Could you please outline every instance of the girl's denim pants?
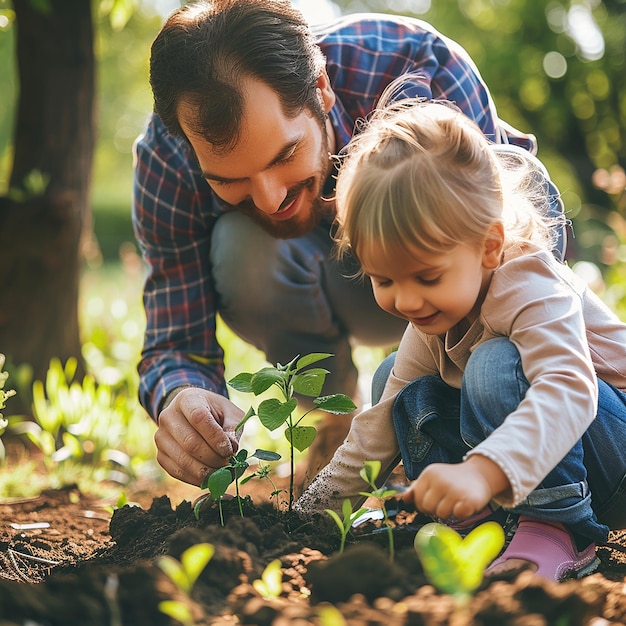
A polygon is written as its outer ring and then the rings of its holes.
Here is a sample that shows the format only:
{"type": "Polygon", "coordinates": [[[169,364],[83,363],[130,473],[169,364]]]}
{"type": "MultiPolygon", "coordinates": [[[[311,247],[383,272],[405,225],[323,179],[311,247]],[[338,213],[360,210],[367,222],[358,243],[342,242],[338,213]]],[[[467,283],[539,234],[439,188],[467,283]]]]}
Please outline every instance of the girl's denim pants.
{"type": "MultiPolygon", "coordinates": [[[[437,376],[426,376],[409,383],[398,395],[393,406],[393,418],[406,476],[415,480],[425,466],[438,462],[459,463],[466,452],[480,443],[514,411],[530,386],[523,373],[520,356],[514,345],[506,338],[496,338],[479,345],[470,357],[465,371],[461,390],[450,387],[437,376]]],[[[606,542],[609,529],[626,528],[626,394],[599,379],[599,400],[596,418],[582,437],[534,491],[510,511],[532,517],[564,523],[575,534],[585,536],[598,543],[606,542]]],[[[389,358],[373,381],[374,400],[378,400],[380,382],[393,359],[389,358]]]]}

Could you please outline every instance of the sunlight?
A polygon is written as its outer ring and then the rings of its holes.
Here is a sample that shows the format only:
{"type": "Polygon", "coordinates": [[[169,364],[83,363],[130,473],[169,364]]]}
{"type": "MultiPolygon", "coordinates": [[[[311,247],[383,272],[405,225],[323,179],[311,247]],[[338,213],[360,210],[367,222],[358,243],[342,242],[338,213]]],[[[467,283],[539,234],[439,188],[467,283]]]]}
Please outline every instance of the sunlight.
{"type": "Polygon", "coordinates": [[[300,9],[307,20],[311,24],[317,24],[329,21],[341,15],[339,8],[330,0],[293,0],[294,5],[300,9]]]}

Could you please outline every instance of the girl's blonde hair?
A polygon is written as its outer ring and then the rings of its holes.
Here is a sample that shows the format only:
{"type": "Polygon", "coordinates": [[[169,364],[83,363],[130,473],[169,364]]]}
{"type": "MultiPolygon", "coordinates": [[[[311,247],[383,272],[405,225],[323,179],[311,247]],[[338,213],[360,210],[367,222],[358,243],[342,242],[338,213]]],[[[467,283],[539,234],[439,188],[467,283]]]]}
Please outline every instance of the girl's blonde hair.
{"type": "Polygon", "coordinates": [[[549,202],[545,173],[540,163],[523,150],[508,146],[501,153],[490,144],[476,124],[448,102],[406,99],[378,108],[348,147],[339,171],[336,196],[339,227],[337,234],[339,256],[350,250],[358,257],[364,246],[373,244],[385,254],[399,248],[408,251],[415,247],[436,253],[448,250],[459,244],[481,244],[491,224],[502,221],[505,232],[505,249],[531,242],[551,250],[556,242],[555,220],[547,217],[549,202]]]}

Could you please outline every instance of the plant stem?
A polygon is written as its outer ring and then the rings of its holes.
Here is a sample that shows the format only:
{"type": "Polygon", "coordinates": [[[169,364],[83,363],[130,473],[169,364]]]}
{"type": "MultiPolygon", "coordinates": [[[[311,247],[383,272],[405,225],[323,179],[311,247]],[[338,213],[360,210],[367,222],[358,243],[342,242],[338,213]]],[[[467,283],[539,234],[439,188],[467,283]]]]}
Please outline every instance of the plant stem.
{"type": "MultiPolygon", "coordinates": [[[[290,483],[289,494],[288,511],[291,512],[294,498],[294,486],[295,464],[295,449],[292,442],[290,448],[290,483]]],[[[293,439],[293,420],[291,414],[289,417],[289,427],[293,439]]]]}
{"type": "Polygon", "coordinates": [[[244,517],[244,515],[242,507],[241,499],[239,491],[239,484],[238,479],[235,479],[236,496],[238,504],[239,511],[241,517],[244,517]]]}

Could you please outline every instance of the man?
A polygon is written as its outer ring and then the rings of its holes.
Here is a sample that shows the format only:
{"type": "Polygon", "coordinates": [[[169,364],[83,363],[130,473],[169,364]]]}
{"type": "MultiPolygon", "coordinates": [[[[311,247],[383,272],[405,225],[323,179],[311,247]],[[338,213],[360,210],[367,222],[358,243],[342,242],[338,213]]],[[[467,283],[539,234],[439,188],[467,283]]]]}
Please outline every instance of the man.
{"type": "MultiPolygon", "coordinates": [[[[243,412],[227,399],[222,350],[215,339],[215,318],[218,313],[238,335],[264,352],[269,363],[286,363],[299,353],[326,352],[334,355],[324,393],[357,394],[357,371],[350,355],[353,344],[388,346],[399,342],[406,323],[382,312],[375,303],[369,284],[352,280],[355,264],[338,262],[332,255],[333,190],[336,156],[349,141],[359,121],[371,112],[384,89],[393,79],[406,75],[405,84],[396,97],[444,98],[455,102],[496,143],[513,143],[535,152],[535,140],[500,122],[489,92],[466,52],[421,21],[397,16],[364,14],[344,17],[313,32],[288,0],[216,0],[185,6],[171,15],[153,43],[150,70],[155,112],[144,135],[137,141],[133,215],[137,238],[149,267],[144,297],[148,325],[139,369],[141,402],[157,422],[157,460],[171,476],[198,486],[206,475],[225,464],[238,445],[234,429],[243,412]]],[[[323,423],[309,455],[310,479],[327,462],[349,429],[350,419],[342,416],[323,423]]]]}

